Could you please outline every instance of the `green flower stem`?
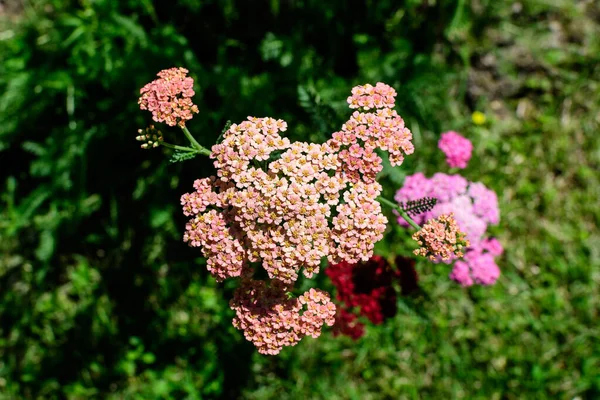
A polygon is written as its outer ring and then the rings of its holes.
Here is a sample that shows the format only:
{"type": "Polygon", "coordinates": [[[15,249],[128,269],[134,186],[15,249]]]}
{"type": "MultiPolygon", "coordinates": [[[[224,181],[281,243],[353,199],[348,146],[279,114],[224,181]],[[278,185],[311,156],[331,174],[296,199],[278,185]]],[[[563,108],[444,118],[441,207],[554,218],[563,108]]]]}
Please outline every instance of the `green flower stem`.
{"type": "Polygon", "coordinates": [[[198,151],[197,149],[189,147],[176,145],[164,142],[159,142],[162,146],[173,149],[188,152],[192,152],[197,153],[198,151]]]}
{"type": "Polygon", "coordinates": [[[398,211],[399,214],[413,227],[418,230],[422,229],[421,228],[400,206],[394,202],[380,196],[376,199],[381,203],[384,204],[398,211]]]}
{"type": "Polygon", "coordinates": [[[211,153],[211,151],[205,148],[196,141],[196,140],[185,126],[182,129],[185,135],[193,146],[193,147],[198,150],[196,152],[200,154],[209,156],[211,153]]]}

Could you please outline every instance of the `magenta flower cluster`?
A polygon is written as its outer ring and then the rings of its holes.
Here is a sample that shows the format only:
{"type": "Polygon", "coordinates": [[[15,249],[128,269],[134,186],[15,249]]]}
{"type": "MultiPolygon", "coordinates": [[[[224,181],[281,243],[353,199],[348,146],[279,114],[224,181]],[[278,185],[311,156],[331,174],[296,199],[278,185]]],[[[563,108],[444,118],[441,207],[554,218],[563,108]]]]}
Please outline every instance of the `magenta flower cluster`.
{"type": "MultiPolygon", "coordinates": [[[[496,282],[501,272],[493,259],[502,253],[502,247],[498,241],[487,237],[486,233],[488,226],[498,224],[499,220],[499,213],[498,200],[496,194],[481,183],[468,181],[460,175],[450,175],[438,172],[429,179],[420,172],[407,177],[402,187],[396,192],[395,201],[404,202],[425,197],[433,197],[438,199],[438,203],[431,211],[418,215],[414,219],[417,223],[422,224],[429,219],[452,213],[460,229],[465,232],[470,244],[465,249],[465,256],[463,261],[457,261],[449,277],[464,286],[470,286],[475,283],[483,285],[490,285],[496,282]]],[[[404,219],[399,218],[398,222],[404,226],[408,226],[404,219]]]]}
{"type": "Polygon", "coordinates": [[[217,172],[217,176],[197,180],[194,184],[195,191],[183,195],[181,199],[184,214],[190,217],[183,240],[191,246],[200,247],[207,260],[208,269],[218,281],[241,276],[242,283],[230,305],[236,312],[235,326],[264,354],[277,354],[284,345],[295,345],[304,335],[319,336],[322,323],[332,325],[335,307],[326,293],[312,290],[295,300],[286,297],[301,271],[308,278],[319,272],[321,261],[325,257],[330,263],[367,261],[373,254],[374,243],[382,239],[387,221],[377,200],[382,189],[374,177],[382,168],[382,159],[374,152],[377,148],[389,151],[392,164],[399,165],[405,155],[413,153],[412,136],[399,115],[393,110],[395,91],[384,83],[356,87],[347,102],[356,110],[342,128],[323,144],[292,142],[280,135],[288,128],[283,120],[250,117],[245,121],[231,126],[224,135],[222,142],[213,146],[211,154],[217,172]],[[267,273],[271,283],[252,280],[255,267],[262,267],[267,273]]]}
{"type": "Polygon", "coordinates": [[[446,156],[446,163],[452,168],[459,168],[463,169],[466,168],[472,154],[473,146],[470,140],[453,131],[448,131],[450,132],[442,133],[438,146],[446,156]]]}

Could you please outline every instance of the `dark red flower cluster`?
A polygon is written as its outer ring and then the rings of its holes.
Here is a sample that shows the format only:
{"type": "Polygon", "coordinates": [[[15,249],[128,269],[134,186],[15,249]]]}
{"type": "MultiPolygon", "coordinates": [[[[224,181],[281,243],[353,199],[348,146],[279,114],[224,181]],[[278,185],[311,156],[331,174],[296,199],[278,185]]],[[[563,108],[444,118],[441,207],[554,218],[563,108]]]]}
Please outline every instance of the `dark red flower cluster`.
{"type": "Polygon", "coordinates": [[[402,283],[401,270],[396,270],[383,258],[379,256],[373,256],[369,261],[353,264],[345,262],[329,265],[325,272],[337,289],[336,301],[339,305],[334,328],[334,335],[343,334],[356,339],[364,335],[364,325],[357,318],[361,316],[365,317],[374,324],[380,324],[386,319],[394,316],[397,310],[396,299],[396,291],[392,282],[402,283]]]}

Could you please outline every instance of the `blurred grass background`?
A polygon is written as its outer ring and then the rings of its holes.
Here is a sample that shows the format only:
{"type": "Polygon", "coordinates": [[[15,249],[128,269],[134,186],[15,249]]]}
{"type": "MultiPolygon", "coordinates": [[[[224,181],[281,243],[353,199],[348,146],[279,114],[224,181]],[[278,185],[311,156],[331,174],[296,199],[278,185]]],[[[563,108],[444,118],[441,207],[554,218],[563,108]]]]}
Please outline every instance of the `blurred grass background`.
{"type": "MultiPolygon", "coordinates": [[[[68,398],[153,399],[179,398],[310,399],[454,398],[477,399],[558,398],[600,399],[600,231],[600,140],[600,4],[593,0],[452,1],[434,0],[324,1],[306,0],[179,0],[3,0],[0,11],[0,399],[68,398]],[[408,299],[396,317],[379,327],[370,327],[363,339],[334,338],[328,330],[318,340],[307,339],[276,357],[260,356],[231,325],[231,285],[218,285],[207,274],[198,252],[180,241],[185,220],[179,209],[179,199],[196,178],[209,175],[213,170],[206,158],[168,165],[166,150],[142,151],[134,138],[138,128],[149,124],[149,115],[136,107],[139,90],[159,69],[185,65],[196,81],[200,114],[188,125],[204,145],[211,145],[227,120],[239,121],[248,115],[281,117],[289,123],[291,138],[318,141],[337,128],[349,113],[344,102],[352,85],[384,81],[399,90],[398,110],[415,134],[416,153],[400,168],[384,170],[384,191],[391,196],[407,174],[420,170],[429,175],[446,168],[436,146],[441,131],[458,130],[474,142],[475,154],[463,176],[483,182],[499,194],[502,221],[495,231],[507,250],[499,261],[503,274],[495,287],[464,289],[447,280],[448,267],[419,262],[420,283],[429,298],[408,299]],[[485,114],[486,122],[475,125],[471,116],[476,110],[485,114]]],[[[389,256],[406,252],[405,233],[393,224],[377,252],[389,256]]]]}

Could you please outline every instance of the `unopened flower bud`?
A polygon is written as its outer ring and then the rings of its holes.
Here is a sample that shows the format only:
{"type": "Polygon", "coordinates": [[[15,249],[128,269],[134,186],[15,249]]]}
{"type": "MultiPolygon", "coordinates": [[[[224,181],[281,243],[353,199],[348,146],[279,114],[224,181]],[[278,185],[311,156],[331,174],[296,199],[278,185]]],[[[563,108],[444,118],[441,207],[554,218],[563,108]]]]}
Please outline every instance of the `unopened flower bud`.
{"type": "Polygon", "coordinates": [[[145,142],[141,146],[142,149],[157,148],[163,140],[162,134],[160,131],[156,130],[154,126],[150,125],[147,129],[139,129],[138,132],[141,135],[136,136],[136,140],[138,141],[145,142]]]}

